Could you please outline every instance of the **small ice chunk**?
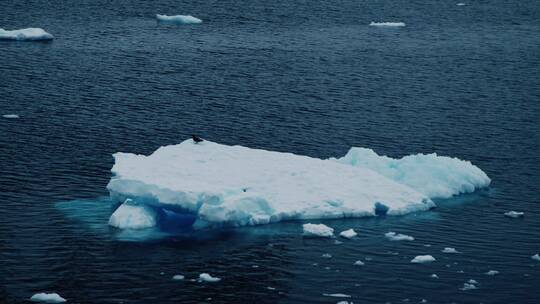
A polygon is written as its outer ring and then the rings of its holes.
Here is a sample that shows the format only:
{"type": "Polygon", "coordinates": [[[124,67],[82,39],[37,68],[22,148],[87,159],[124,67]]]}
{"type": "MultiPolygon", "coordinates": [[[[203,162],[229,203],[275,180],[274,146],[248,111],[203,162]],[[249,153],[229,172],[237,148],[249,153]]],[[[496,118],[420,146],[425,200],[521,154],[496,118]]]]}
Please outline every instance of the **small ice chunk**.
{"type": "Polygon", "coordinates": [[[175,275],[171,278],[174,280],[184,280],[185,277],[182,275],[175,275]]]}
{"type": "Polygon", "coordinates": [[[420,303],[427,303],[428,301],[426,299],[422,299],[420,303]]]}
{"type": "Polygon", "coordinates": [[[331,294],[323,293],[323,296],[329,297],[346,298],[351,298],[351,296],[346,294],[340,293],[333,293],[331,294]]]}
{"type": "Polygon", "coordinates": [[[473,279],[471,279],[467,282],[470,284],[475,284],[475,285],[479,283],[475,280],[473,279]]]}
{"type": "Polygon", "coordinates": [[[199,281],[204,282],[217,282],[221,280],[221,278],[216,277],[212,277],[210,274],[206,273],[201,273],[199,276],[199,281]]]}
{"type": "Polygon", "coordinates": [[[487,274],[485,275],[493,276],[499,274],[499,271],[495,270],[490,270],[484,274],[487,274]]]}
{"type": "Polygon", "coordinates": [[[505,211],[504,216],[512,218],[517,218],[522,217],[524,216],[524,212],[512,211],[508,211],[510,212],[506,212],[505,211]]]}
{"type": "Polygon", "coordinates": [[[364,261],[358,260],[353,264],[356,266],[362,266],[366,264],[363,262],[364,261]]]}
{"type": "Polygon", "coordinates": [[[30,301],[36,302],[55,303],[62,303],[66,302],[66,300],[56,293],[38,293],[33,295],[30,299],[30,301]]]}
{"type": "Polygon", "coordinates": [[[15,119],[20,118],[19,115],[15,114],[6,114],[1,116],[4,118],[11,119],[15,119]]]}
{"type": "Polygon", "coordinates": [[[460,289],[464,291],[468,290],[472,290],[477,289],[477,286],[473,284],[468,283],[464,283],[464,286],[460,289]]]}
{"type": "Polygon", "coordinates": [[[5,30],[0,28],[0,40],[6,40],[29,41],[43,41],[52,40],[53,36],[49,33],[40,28],[28,28],[16,30],[5,30]]]}
{"type": "Polygon", "coordinates": [[[328,253],[326,253],[321,256],[324,258],[332,258],[332,255],[328,253]]]}
{"type": "Polygon", "coordinates": [[[439,276],[437,274],[433,274],[429,277],[433,278],[437,278],[438,280],[439,276]]]}
{"type": "Polygon", "coordinates": [[[414,239],[414,237],[403,234],[398,234],[394,232],[389,232],[385,234],[385,237],[391,241],[413,241],[414,239]]]}
{"type": "Polygon", "coordinates": [[[538,253],[536,254],[531,257],[533,260],[540,261],[540,256],[538,253]]]}
{"type": "Polygon", "coordinates": [[[404,27],[406,24],[403,22],[372,22],[368,25],[372,26],[383,27],[404,27]]]}
{"type": "Polygon", "coordinates": [[[467,4],[463,3],[458,3],[455,5],[460,6],[464,6],[467,4]]]}
{"type": "Polygon", "coordinates": [[[455,253],[459,253],[455,248],[447,247],[443,249],[442,252],[444,253],[448,253],[452,254],[455,253]]]}
{"type": "Polygon", "coordinates": [[[157,214],[152,207],[143,204],[139,205],[130,199],[126,199],[126,201],[116,209],[116,210],[111,216],[108,224],[111,226],[122,229],[141,229],[153,227],[156,225],[157,219],[157,214]]]}
{"type": "Polygon", "coordinates": [[[315,237],[333,237],[334,235],[334,229],[323,224],[313,224],[309,223],[303,225],[303,234],[304,236],[315,237]]]}
{"type": "Polygon", "coordinates": [[[347,229],[349,230],[342,231],[340,234],[341,237],[345,238],[350,239],[356,236],[357,236],[357,234],[354,229],[347,229]]]}
{"type": "Polygon", "coordinates": [[[164,15],[157,14],[156,17],[158,21],[163,22],[181,24],[197,24],[202,23],[202,20],[198,18],[194,17],[190,15],[176,15],[172,16],[164,15]]]}
{"type": "Polygon", "coordinates": [[[416,256],[413,260],[412,258],[411,263],[418,263],[420,264],[425,263],[429,263],[437,260],[432,256],[430,255],[418,255],[420,256],[416,256]]]}
{"type": "Polygon", "coordinates": [[[276,288],[269,286],[267,287],[266,288],[266,289],[271,290],[276,290],[276,288]]]}

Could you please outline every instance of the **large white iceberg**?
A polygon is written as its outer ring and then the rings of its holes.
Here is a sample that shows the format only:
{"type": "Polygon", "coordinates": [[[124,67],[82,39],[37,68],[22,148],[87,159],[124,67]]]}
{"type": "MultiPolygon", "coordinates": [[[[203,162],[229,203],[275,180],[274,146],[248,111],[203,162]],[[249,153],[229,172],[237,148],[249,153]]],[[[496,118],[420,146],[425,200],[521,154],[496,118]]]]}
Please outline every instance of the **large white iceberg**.
{"type": "MultiPolygon", "coordinates": [[[[490,180],[482,171],[468,162],[434,155],[414,155],[398,160],[376,155],[372,150],[354,148],[342,159],[321,159],[287,153],[275,152],[238,146],[229,146],[206,141],[196,144],[190,139],[176,145],[161,147],[149,156],[126,153],[114,153],[115,163],[112,169],[113,176],[107,186],[113,199],[119,202],[132,198],[139,206],[144,205],[160,210],[160,218],[181,214],[186,226],[196,229],[223,226],[240,226],[273,223],[283,220],[357,217],[381,214],[398,215],[435,207],[430,197],[447,197],[489,185],[490,180]],[[364,154],[369,156],[371,161],[357,158],[364,154]]],[[[129,228],[129,224],[116,222],[115,227],[129,228]]],[[[122,217],[127,218],[124,212],[122,217]]]]}
{"type": "Polygon", "coordinates": [[[176,15],[172,16],[164,15],[157,14],[156,17],[158,21],[167,23],[184,24],[195,24],[202,23],[202,20],[198,18],[194,17],[190,15],[176,15]]]}
{"type": "Polygon", "coordinates": [[[29,28],[17,30],[5,30],[0,28],[0,40],[16,40],[23,41],[27,40],[28,41],[51,40],[54,38],[51,34],[40,28],[29,28]]]}
{"type": "Polygon", "coordinates": [[[38,293],[33,295],[30,299],[30,301],[35,302],[54,303],[62,303],[66,302],[66,299],[62,298],[59,294],[55,293],[38,293]]]}

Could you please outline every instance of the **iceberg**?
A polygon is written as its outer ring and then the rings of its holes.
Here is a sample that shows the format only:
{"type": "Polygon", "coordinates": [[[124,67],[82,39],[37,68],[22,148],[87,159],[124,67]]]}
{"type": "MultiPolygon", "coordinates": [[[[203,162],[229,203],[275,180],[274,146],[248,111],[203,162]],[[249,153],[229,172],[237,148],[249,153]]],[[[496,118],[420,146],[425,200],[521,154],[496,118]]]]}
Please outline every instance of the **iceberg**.
{"type": "Polygon", "coordinates": [[[539,261],[540,263],[540,254],[536,253],[538,254],[536,254],[530,257],[534,260],[537,261],[539,261]]]}
{"type": "Polygon", "coordinates": [[[334,229],[323,224],[313,224],[309,223],[303,225],[303,234],[304,236],[315,237],[333,237],[333,235],[334,229]]]}
{"type": "Polygon", "coordinates": [[[413,260],[412,258],[411,263],[423,264],[424,263],[430,263],[437,260],[433,256],[429,255],[418,255],[420,256],[416,256],[413,260]]]}
{"type": "Polygon", "coordinates": [[[206,273],[201,273],[199,276],[199,281],[202,282],[217,282],[221,280],[221,278],[213,277],[210,274],[206,273]]]}
{"type": "Polygon", "coordinates": [[[194,17],[190,15],[177,15],[173,16],[163,15],[157,14],[156,17],[158,21],[167,23],[182,24],[197,24],[202,23],[202,20],[198,18],[194,17]]]}
{"type": "Polygon", "coordinates": [[[509,211],[504,213],[504,216],[512,218],[517,218],[522,217],[524,216],[524,212],[513,211],[509,211]]]}
{"type": "Polygon", "coordinates": [[[413,241],[414,239],[414,237],[403,234],[398,234],[394,232],[389,232],[385,234],[385,236],[386,238],[391,241],[413,241]]]}
{"type": "Polygon", "coordinates": [[[40,28],[30,28],[15,30],[5,30],[0,28],[0,40],[6,40],[29,41],[45,41],[52,40],[54,37],[49,33],[40,28]]]}
{"type": "Polygon", "coordinates": [[[500,273],[498,272],[500,271],[494,270],[490,270],[484,274],[491,276],[494,276],[500,273]]]}
{"type": "Polygon", "coordinates": [[[185,276],[183,275],[175,275],[171,278],[174,280],[184,280],[185,278],[185,276]]]}
{"type": "Polygon", "coordinates": [[[140,228],[158,225],[160,221],[176,220],[187,229],[197,230],[229,226],[236,227],[273,223],[285,220],[305,220],[406,214],[412,212],[429,210],[435,206],[431,197],[445,197],[468,192],[489,185],[489,178],[479,169],[468,162],[434,155],[415,155],[396,160],[383,156],[377,156],[371,149],[353,148],[343,158],[320,159],[288,153],[275,152],[238,146],[229,146],[207,141],[196,143],[190,139],[178,144],[159,148],[149,156],[126,153],[114,153],[115,163],[111,171],[113,175],[107,187],[114,202],[123,203],[111,217],[110,225],[121,228],[140,228]],[[358,158],[367,152],[370,156],[370,161],[358,158]],[[127,199],[134,201],[126,204],[127,199]]]}
{"type": "Polygon", "coordinates": [[[364,266],[365,264],[363,261],[359,260],[358,260],[352,265],[359,266],[364,266]]]}
{"type": "Polygon", "coordinates": [[[4,118],[11,119],[16,119],[20,118],[19,115],[15,114],[6,114],[1,116],[4,118]]]}
{"type": "Polygon", "coordinates": [[[331,294],[323,293],[323,296],[329,297],[346,298],[351,298],[351,296],[346,294],[340,293],[333,293],[331,294]]]}
{"type": "Polygon", "coordinates": [[[448,247],[447,247],[445,248],[440,252],[452,254],[457,253],[461,253],[454,248],[448,247]]]}
{"type": "Polygon", "coordinates": [[[357,236],[357,234],[353,228],[340,232],[340,236],[344,238],[351,239],[356,236],[357,236]]]}
{"type": "Polygon", "coordinates": [[[56,293],[38,293],[33,295],[30,299],[30,301],[35,302],[54,303],[62,303],[66,302],[66,300],[56,293]]]}
{"type": "Polygon", "coordinates": [[[368,25],[372,26],[383,27],[404,27],[406,24],[402,22],[372,22],[368,25]]]}

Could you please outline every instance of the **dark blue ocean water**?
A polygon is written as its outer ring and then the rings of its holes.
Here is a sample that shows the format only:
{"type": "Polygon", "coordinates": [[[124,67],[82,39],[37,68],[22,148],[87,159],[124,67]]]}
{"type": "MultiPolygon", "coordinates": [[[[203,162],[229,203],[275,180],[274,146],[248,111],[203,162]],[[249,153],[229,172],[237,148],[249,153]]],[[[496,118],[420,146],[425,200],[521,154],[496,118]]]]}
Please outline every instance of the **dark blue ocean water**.
{"type": "Polygon", "coordinates": [[[456,6],[457,1],[342,0],[212,1],[3,0],[0,5],[0,29],[42,27],[56,37],[52,43],[0,42],[0,114],[20,114],[20,119],[0,119],[0,303],[25,303],[35,292],[58,292],[71,303],[336,303],[339,299],[321,295],[335,292],[351,295],[354,303],[417,303],[424,299],[431,303],[540,303],[540,264],[530,257],[540,251],[540,3],[535,0],[465,0],[466,6],[456,6]],[[120,234],[106,226],[110,211],[106,188],[113,162],[111,154],[118,151],[148,154],[163,145],[178,143],[193,133],[221,143],[297,153],[321,158],[342,155],[352,146],[363,146],[394,157],[421,152],[435,152],[472,161],[493,179],[490,189],[440,202],[433,211],[397,217],[321,221],[339,231],[355,227],[360,237],[339,244],[327,239],[303,239],[300,221],[217,232],[209,236],[149,238],[120,234]],[[191,14],[204,20],[203,24],[179,26],[157,24],[155,14],[191,14]],[[388,242],[382,235],[390,230],[415,236],[415,242],[388,242]],[[205,284],[189,281],[203,271],[222,278],[220,283],[205,284]],[[403,28],[378,28],[367,26],[371,21],[401,21],[408,25],[403,28]],[[411,257],[431,253],[438,261],[428,265],[411,265],[411,257]],[[527,212],[523,219],[509,219],[502,215],[508,209],[527,212]],[[459,290],[469,278],[479,282],[477,290],[459,290]],[[445,247],[456,247],[462,254],[446,255],[439,252],[445,247]],[[181,282],[170,280],[173,274],[184,274],[188,280],[181,282]],[[357,259],[366,262],[362,267],[351,266],[357,259]],[[484,275],[489,269],[501,272],[495,276],[484,275]],[[320,257],[330,252],[332,260],[320,257]]]}

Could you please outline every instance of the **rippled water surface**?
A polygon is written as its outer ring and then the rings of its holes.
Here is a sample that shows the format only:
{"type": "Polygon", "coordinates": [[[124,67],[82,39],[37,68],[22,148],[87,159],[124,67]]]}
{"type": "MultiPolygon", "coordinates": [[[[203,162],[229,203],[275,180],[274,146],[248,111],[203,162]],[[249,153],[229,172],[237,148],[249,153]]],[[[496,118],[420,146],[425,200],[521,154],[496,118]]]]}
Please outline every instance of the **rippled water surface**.
{"type": "Polygon", "coordinates": [[[71,303],[337,303],[340,299],[322,294],[346,293],[354,303],[417,303],[424,299],[431,303],[539,303],[540,264],[530,257],[540,251],[540,3],[534,0],[476,0],[457,7],[457,1],[406,1],[376,0],[354,1],[239,0],[205,1],[5,0],[0,5],[0,29],[42,27],[56,37],[51,43],[0,42],[0,114],[19,114],[19,119],[0,118],[0,303],[23,303],[36,292],[58,292],[71,303]],[[490,189],[438,202],[438,209],[400,217],[319,221],[340,230],[355,228],[360,235],[354,240],[306,239],[301,236],[301,222],[290,222],[197,235],[141,235],[117,232],[106,225],[111,209],[106,188],[113,162],[111,154],[118,151],[148,154],[160,146],[179,142],[194,132],[216,142],[323,157],[344,155],[350,146],[363,146],[394,157],[420,152],[434,152],[472,161],[493,179],[490,189]],[[205,21],[201,24],[180,26],[157,24],[154,14],[191,14],[205,21]],[[415,236],[414,242],[389,242],[382,235],[390,230],[415,236]],[[223,279],[219,283],[203,284],[192,280],[205,271],[223,279]],[[438,261],[424,265],[410,264],[411,257],[431,253],[438,261]],[[403,28],[380,28],[367,26],[372,21],[406,22],[403,28]],[[511,219],[501,215],[508,210],[525,211],[525,218],[511,219]],[[479,282],[477,290],[459,290],[470,278],[479,282]],[[460,254],[441,254],[443,247],[456,247],[460,254]],[[175,273],[187,276],[185,281],[170,280],[175,273]],[[489,269],[501,272],[494,276],[484,275],[489,269]],[[352,266],[357,259],[366,265],[352,266]]]}

